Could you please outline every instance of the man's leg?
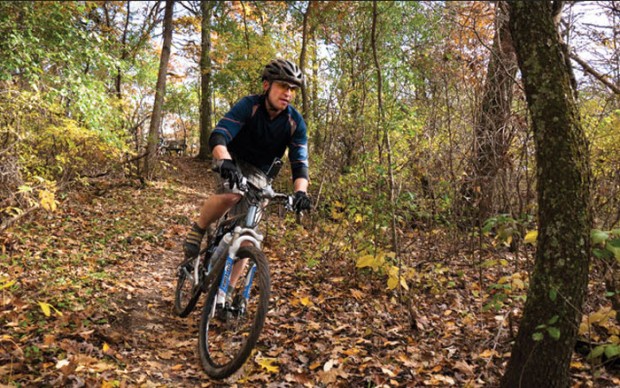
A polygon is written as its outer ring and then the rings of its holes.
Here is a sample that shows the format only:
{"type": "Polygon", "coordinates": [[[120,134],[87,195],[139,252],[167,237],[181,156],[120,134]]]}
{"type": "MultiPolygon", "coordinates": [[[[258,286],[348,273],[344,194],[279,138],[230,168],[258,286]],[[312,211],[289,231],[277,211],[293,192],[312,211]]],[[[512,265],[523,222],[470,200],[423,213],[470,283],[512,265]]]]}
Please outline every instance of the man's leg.
{"type": "Polygon", "coordinates": [[[215,194],[209,197],[203,204],[201,208],[199,217],[197,221],[198,226],[204,229],[209,225],[219,219],[241,199],[241,195],[232,193],[224,193],[220,194],[215,194]]]}
{"type": "Polygon", "coordinates": [[[224,193],[220,194],[215,194],[206,199],[201,208],[199,218],[194,224],[185,241],[184,246],[185,257],[188,258],[197,256],[200,249],[200,245],[208,226],[212,223],[216,221],[221,217],[241,199],[241,195],[230,193],[224,193]]]}

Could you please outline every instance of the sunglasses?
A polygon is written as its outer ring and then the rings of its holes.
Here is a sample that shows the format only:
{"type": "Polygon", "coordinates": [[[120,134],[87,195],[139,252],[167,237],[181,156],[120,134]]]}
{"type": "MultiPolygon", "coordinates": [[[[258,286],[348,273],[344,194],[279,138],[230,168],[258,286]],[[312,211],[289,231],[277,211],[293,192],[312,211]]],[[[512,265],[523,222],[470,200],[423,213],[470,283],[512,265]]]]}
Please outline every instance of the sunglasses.
{"type": "Polygon", "coordinates": [[[294,93],[298,91],[299,89],[299,87],[295,85],[288,83],[284,81],[274,81],[273,84],[274,84],[280,88],[287,90],[289,90],[294,93]]]}

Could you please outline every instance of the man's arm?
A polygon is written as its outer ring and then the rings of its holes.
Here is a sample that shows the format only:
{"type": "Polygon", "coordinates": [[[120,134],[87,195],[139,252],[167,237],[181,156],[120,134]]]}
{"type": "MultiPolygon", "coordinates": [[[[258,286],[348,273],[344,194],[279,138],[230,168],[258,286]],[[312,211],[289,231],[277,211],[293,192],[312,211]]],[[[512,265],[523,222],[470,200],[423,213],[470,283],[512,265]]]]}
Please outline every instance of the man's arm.
{"type": "Polygon", "coordinates": [[[294,182],[294,192],[300,191],[307,192],[309,181],[305,178],[296,178],[294,182]]]}
{"type": "Polygon", "coordinates": [[[295,191],[307,191],[309,176],[308,151],[307,146],[308,142],[306,125],[300,114],[295,110],[293,116],[297,124],[289,145],[289,151],[288,155],[291,167],[295,191]]]}
{"type": "Polygon", "coordinates": [[[253,96],[248,96],[243,98],[232,107],[217,124],[210,135],[209,144],[213,156],[215,160],[227,159],[232,159],[227,147],[228,143],[238,134],[242,127],[251,116],[253,107],[253,96]]]}
{"type": "Polygon", "coordinates": [[[214,159],[216,160],[227,159],[232,160],[232,157],[229,152],[226,146],[218,144],[212,150],[212,154],[214,159]]]}

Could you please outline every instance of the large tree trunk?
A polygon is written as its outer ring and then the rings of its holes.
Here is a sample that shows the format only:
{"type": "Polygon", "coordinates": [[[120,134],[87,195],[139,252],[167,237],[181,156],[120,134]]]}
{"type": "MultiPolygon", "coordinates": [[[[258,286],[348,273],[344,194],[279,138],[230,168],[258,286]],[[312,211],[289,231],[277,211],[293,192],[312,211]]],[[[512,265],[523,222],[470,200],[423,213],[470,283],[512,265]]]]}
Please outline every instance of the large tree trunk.
{"type": "Polygon", "coordinates": [[[151,177],[156,159],[155,157],[159,131],[162,121],[162,110],[165,93],[167,69],[170,56],[172,36],[172,22],[173,16],[174,0],[166,0],[163,27],[163,37],[164,37],[157,82],[156,86],[154,106],[149,129],[147,148],[147,154],[145,166],[144,175],[147,179],[151,177]]]}
{"type": "Polygon", "coordinates": [[[507,4],[503,2],[498,2],[496,14],[496,29],[483,96],[475,128],[475,145],[473,165],[473,196],[477,205],[477,223],[481,224],[496,211],[493,207],[495,190],[495,181],[499,172],[506,165],[505,161],[513,136],[513,129],[508,125],[511,111],[514,81],[518,67],[509,27],[507,4]]]}
{"type": "Polygon", "coordinates": [[[557,2],[510,1],[510,24],[534,130],[537,166],[539,231],[535,265],[517,337],[507,369],[502,381],[502,387],[569,387],[569,366],[582,314],[581,310],[587,285],[590,248],[591,213],[589,206],[589,186],[590,172],[586,141],[572,93],[570,77],[553,17],[561,5],[557,2]]]}
{"type": "Polygon", "coordinates": [[[212,74],[210,57],[211,45],[210,35],[211,33],[211,18],[215,2],[211,1],[201,1],[202,18],[201,29],[201,55],[200,62],[201,84],[200,128],[200,139],[199,152],[197,158],[204,160],[211,158],[209,143],[209,138],[211,134],[212,112],[211,104],[212,86],[211,76],[212,74]]]}

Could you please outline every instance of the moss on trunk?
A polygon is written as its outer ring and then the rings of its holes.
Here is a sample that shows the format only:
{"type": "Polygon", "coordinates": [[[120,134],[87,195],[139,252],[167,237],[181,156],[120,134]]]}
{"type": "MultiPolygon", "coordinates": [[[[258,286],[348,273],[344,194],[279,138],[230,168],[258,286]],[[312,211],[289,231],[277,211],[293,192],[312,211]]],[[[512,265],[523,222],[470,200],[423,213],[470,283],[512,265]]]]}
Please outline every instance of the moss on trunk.
{"type": "Polygon", "coordinates": [[[568,370],[581,316],[581,309],[587,285],[590,246],[589,235],[591,220],[589,205],[589,165],[585,135],[581,126],[571,87],[570,76],[554,21],[553,2],[512,1],[510,10],[511,28],[532,120],[536,147],[539,214],[539,233],[535,267],[516,342],[502,383],[503,387],[565,387],[569,386],[568,370]]]}

